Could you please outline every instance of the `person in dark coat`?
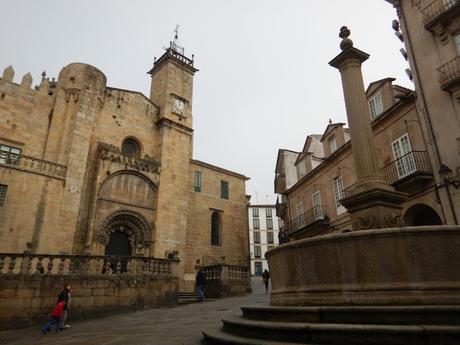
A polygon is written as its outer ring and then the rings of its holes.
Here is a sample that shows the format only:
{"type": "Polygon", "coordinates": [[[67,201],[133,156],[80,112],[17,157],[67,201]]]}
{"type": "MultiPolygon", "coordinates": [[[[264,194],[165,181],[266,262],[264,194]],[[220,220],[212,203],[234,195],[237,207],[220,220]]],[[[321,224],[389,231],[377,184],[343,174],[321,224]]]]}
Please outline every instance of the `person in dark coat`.
{"type": "Polygon", "coordinates": [[[262,278],[265,285],[266,290],[266,294],[268,292],[268,288],[270,276],[269,271],[266,269],[265,269],[262,275],[262,278]]]}
{"type": "Polygon", "coordinates": [[[61,321],[60,323],[62,328],[70,328],[70,326],[67,322],[69,305],[70,303],[70,297],[71,285],[67,283],[64,287],[63,291],[59,294],[57,302],[58,303],[63,301],[64,303],[64,309],[62,315],[61,321]]]}
{"type": "Polygon", "coordinates": [[[201,267],[200,267],[196,275],[196,280],[197,292],[199,296],[200,300],[202,300],[205,298],[204,291],[204,287],[206,279],[204,272],[201,267]]]}

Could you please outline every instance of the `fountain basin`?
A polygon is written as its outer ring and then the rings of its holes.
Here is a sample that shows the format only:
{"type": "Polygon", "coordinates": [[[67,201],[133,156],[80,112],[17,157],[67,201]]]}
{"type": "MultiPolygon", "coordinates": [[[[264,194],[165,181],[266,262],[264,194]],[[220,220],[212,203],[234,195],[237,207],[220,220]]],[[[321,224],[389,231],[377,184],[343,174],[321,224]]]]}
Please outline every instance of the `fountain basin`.
{"type": "Polygon", "coordinates": [[[394,228],[370,230],[327,235],[290,242],[270,250],[266,255],[269,265],[272,282],[271,304],[275,306],[336,305],[460,305],[460,226],[452,226],[444,225],[394,228]]]}

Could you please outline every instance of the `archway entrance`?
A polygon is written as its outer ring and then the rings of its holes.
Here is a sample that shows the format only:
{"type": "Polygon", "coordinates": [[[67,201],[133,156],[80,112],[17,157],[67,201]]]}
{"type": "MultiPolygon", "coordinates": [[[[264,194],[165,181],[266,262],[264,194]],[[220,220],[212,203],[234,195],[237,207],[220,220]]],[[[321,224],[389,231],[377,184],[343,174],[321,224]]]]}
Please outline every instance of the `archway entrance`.
{"type": "Polygon", "coordinates": [[[128,271],[128,259],[127,257],[132,255],[132,247],[130,243],[128,234],[121,229],[115,231],[111,233],[108,244],[106,246],[105,251],[105,255],[111,257],[108,258],[112,272],[120,273],[124,273],[128,271]]]}
{"type": "Polygon", "coordinates": [[[413,226],[434,225],[442,225],[442,221],[434,209],[427,205],[423,204],[415,204],[409,208],[406,212],[404,216],[405,226],[413,226]]]}
{"type": "Polygon", "coordinates": [[[132,255],[132,249],[129,240],[129,236],[124,232],[120,231],[116,231],[111,234],[107,245],[105,249],[105,255],[114,256],[128,256],[132,255]]]}

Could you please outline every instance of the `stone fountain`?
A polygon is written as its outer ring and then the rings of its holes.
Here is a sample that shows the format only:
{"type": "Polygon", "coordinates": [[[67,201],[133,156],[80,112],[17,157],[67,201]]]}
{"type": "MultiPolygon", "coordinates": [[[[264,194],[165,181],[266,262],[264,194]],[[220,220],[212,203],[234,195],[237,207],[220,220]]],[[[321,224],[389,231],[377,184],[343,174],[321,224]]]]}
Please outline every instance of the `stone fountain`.
{"type": "Polygon", "coordinates": [[[385,183],[379,176],[377,160],[361,69],[362,64],[370,56],[353,46],[348,28],[342,27],[340,32],[342,52],[329,63],[341,72],[348,121],[351,131],[351,145],[357,180],[341,202],[352,216],[352,232],[326,235],[290,242],[275,248],[267,253],[272,281],[271,307],[242,307],[243,316],[224,319],[222,330],[206,330],[203,333],[207,342],[215,344],[376,344],[382,345],[435,344],[460,345],[460,226],[434,226],[404,227],[401,215],[401,205],[407,197],[385,183]]]}

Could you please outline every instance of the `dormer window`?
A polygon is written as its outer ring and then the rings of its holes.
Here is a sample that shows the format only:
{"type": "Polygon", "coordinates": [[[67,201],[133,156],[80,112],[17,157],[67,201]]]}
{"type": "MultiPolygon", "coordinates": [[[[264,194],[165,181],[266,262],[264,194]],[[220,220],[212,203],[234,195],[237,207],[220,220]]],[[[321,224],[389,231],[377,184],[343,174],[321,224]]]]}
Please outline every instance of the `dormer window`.
{"type": "Polygon", "coordinates": [[[332,137],[328,140],[329,144],[330,152],[331,154],[337,150],[337,144],[335,136],[332,137]]]}
{"type": "Polygon", "coordinates": [[[383,103],[381,91],[376,94],[369,101],[369,107],[370,111],[371,119],[375,118],[383,112],[383,103]]]}

